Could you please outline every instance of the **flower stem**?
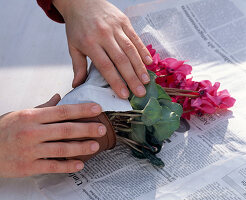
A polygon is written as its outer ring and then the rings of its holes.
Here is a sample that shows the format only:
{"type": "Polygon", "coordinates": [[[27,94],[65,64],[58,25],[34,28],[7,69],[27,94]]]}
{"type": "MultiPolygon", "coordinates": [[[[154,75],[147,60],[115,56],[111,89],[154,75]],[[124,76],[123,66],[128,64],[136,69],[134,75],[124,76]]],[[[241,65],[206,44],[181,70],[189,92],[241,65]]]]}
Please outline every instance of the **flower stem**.
{"type": "Polygon", "coordinates": [[[124,113],[111,113],[108,115],[113,116],[121,116],[125,117],[123,116],[128,117],[139,117],[143,116],[140,114],[136,114],[124,113]]]}
{"type": "Polygon", "coordinates": [[[129,120],[129,123],[134,124],[144,125],[144,123],[142,122],[129,120]]]}
{"type": "Polygon", "coordinates": [[[129,126],[128,126],[124,124],[116,123],[114,124],[113,125],[113,126],[121,128],[125,128],[129,129],[129,126]]]}
{"type": "Polygon", "coordinates": [[[186,94],[175,92],[167,92],[168,95],[173,96],[183,96],[191,98],[196,98],[200,96],[198,95],[186,94]]]}
{"type": "Polygon", "coordinates": [[[121,140],[121,141],[135,150],[141,153],[143,153],[143,151],[141,151],[141,150],[137,148],[133,145],[127,141],[126,141],[124,137],[124,139],[121,137],[117,136],[117,138],[121,140]]]}
{"type": "MultiPolygon", "coordinates": [[[[117,140],[118,139],[124,140],[132,144],[143,147],[143,148],[153,151],[152,149],[144,145],[138,143],[134,141],[127,138],[121,136],[117,136],[117,140]]],[[[155,153],[157,151],[155,148],[155,153]]]]}
{"type": "Polygon", "coordinates": [[[127,112],[132,112],[142,114],[143,112],[143,110],[132,110],[127,112]]]}
{"type": "Polygon", "coordinates": [[[115,128],[115,130],[124,132],[128,132],[128,133],[132,132],[132,129],[128,128],[127,128],[113,127],[115,128]]]}
{"type": "Polygon", "coordinates": [[[176,88],[170,88],[164,87],[162,88],[166,91],[168,91],[172,92],[172,91],[176,92],[191,93],[198,93],[196,94],[200,93],[198,91],[188,90],[176,88]]]}

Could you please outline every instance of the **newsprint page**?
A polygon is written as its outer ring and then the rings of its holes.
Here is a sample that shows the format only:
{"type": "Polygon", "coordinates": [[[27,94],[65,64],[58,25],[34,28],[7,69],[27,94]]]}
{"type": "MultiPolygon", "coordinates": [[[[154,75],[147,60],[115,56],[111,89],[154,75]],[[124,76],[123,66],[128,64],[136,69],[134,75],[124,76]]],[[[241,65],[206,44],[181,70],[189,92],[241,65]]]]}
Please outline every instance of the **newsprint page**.
{"type": "Polygon", "coordinates": [[[228,89],[232,96],[238,100],[235,105],[230,111],[221,111],[214,115],[194,116],[191,120],[184,123],[185,128],[171,137],[170,141],[165,143],[162,150],[158,155],[165,163],[165,167],[161,169],[151,165],[145,160],[140,160],[133,157],[130,151],[126,146],[119,144],[113,149],[98,156],[86,163],[85,169],[77,173],[54,175],[44,175],[35,178],[42,192],[51,200],[144,200],[241,200],[246,199],[246,74],[246,0],[164,0],[140,5],[128,8],[126,11],[136,31],[146,45],[152,44],[162,58],[169,57],[185,60],[193,66],[193,75],[195,80],[202,80],[207,79],[213,82],[221,81],[221,89],[228,89]]]}

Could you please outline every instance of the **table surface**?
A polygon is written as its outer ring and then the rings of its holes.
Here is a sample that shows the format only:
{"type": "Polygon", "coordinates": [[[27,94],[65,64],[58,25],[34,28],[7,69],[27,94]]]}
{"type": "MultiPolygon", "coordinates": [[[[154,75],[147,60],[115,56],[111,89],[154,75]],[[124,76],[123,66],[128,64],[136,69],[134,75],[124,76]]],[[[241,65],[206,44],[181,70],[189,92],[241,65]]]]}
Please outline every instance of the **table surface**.
{"type": "MultiPolygon", "coordinates": [[[[24,0],[0,0],[0,79],[0,92],[1,96],[0,107],[0,115],[11,111],[34,107],[47,101],[53,94],[58,93],[62,96],[72,89],[71,85],[73,76],[71,61],[68,51],[65,32],[65,26],[54,22],[49,19],[36,4],[36,1],[24,0]]],[[[9,179],[0,178],[0,199],[17,200],[29,200],[33,199],[38,200],[43,200],[47,199],[39,190],[31,178],[9,179]]],[[[131,5],[151,1],[149,0],[111,0],[112,3],[122,10],[131,5]]]]}

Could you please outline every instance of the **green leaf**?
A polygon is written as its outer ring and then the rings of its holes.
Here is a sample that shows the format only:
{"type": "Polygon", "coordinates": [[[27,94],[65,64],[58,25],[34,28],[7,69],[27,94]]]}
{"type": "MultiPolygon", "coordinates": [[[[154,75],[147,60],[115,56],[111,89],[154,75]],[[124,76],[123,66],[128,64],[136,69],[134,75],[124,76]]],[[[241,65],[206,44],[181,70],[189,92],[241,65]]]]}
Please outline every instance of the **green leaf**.
{"type": "Polygon", "coordinates": [[[171,101],[171,98],[170,97],[165,91],[158,83],[157,85],[158,95],[158,99],[165,99],[171,101]]]}
{"type": "Polygon", "coordinates": [[[149,83],[145,85],[146,91],[146,95],[143,97],[136,97],[134,94],[130,101],[131,105],[134,108],[132,109],[140,110],[144,109],[144,108],[148,102],[151,97],[158,98],[158,94],[157,83],[156,85],[155,80],[156,76],[154,72],[148,71],[150,76],[150,83],[149,83]]]}
{"type": "Polygon", "coordinates": [[[159,103],[155,98],[151,97],[148,102],[143,111],[143,113],[141,119],[143,123],[147,126],[150,126],[154,124],[158,121],[159,121],[162,115],[162,108],[159,103]]]}
{"type": "Polygon", "coordinates": [[[151,133],[155,130],[154,129],[153,126],[146,126],[147,131],[151,133]]]}
{"type": "Polygon", "coordinates": [[[155,129],[154,133],[154,137],[160,142],[161,142],[164,140],[169,138],[173,133],[173,132],[179,128],[180,121],[180,117],[175,113],[170,110],[167,106],[163,106],[162,109],[162,117],[160,121],[153,125],[154,129],[155,129]]]}
{"type": "Polygon", "coordinates": [[[150,77],[150,80],[154,80],[155,82],[155,80],[157,77],[157,76],[153,71],[147,70],[150,77]]]}
{"type": "Polygon", "coordinates": [[[129,138],[141,144],[147,143],[146,142],[146,129],[144,125],[138,124],[132,124],[131,127],[132,131],[129,135],[129,138]]]}
{"type": "Polygon", "coordinates": [[[181,105],[177,103],[169,101],[165,99],[160,99],[159,102],[161,106],[167,106],[171,111],[176,113],[180,118],[183,113],[183,109],[181,105]]]}

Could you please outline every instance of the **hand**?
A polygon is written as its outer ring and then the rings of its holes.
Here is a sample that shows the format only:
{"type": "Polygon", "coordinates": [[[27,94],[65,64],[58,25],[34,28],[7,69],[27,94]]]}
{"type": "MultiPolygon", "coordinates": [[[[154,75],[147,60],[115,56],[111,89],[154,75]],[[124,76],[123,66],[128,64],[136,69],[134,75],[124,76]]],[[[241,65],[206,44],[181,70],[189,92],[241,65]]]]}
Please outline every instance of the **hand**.
{"type": "Polygon", "coordinates": [[[90,57],[90,58],[102,75],[110,85],[112,89],[116,92],[119,97],[124,98],[128,98],[129,92],[126,86],[120,76],[119,73],[126,82],[131,90],[136,96],[141,97],[145,95],[146,91],[143,85],[149,83],[149,76],[144,64],[151,64],[152,60],[151,56],[145,46],[135,32],[128,18],[117,8],[105,0],[74,0],[70,1],[66,0],[53,0],[53,3],[63,16],[66,24],[67,37],[70,54],[72,58],[74,72],[75,76],[73,82],[73,87],[75,87],[82,83],[86,75],[87,67],[86,56],[90,57]]]}
{"type": "Polygon", "coordinates": [[[38,108],[14,112],[0,116],[0,177],[22,177],[45,173],[70,173],[78,171],[82,169],[84,165],[82,161],[76,160],[72,160],[60,161],[52,159],[42,159],[45,158],[71,157],[81,155],[86,155],[95,153],[99,148],[99,144],[93,140],[82,142],[50,142],[63,139],[89,137],[94,138],[103,136],[106,132],[106,127],[99,123],[55,123],[62,121],[80,118],[94,117],[101,113],[101,107],[98,105],[93,103],[73,105],[55,106],[60,99],[60,95],[55,95],[49,102],[41,106],[46,108],[38,108]]]}

